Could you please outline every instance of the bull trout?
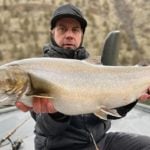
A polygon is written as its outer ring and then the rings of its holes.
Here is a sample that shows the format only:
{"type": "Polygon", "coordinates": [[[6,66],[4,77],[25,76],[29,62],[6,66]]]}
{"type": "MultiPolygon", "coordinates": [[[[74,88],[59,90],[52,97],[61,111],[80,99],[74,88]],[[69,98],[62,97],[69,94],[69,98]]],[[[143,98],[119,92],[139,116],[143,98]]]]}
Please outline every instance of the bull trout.
{"type": "Polygon", "coordinates": [[[69,115],[75,115],[82,114],[93,113],[101,118],[106,119],[108,114],[118,117],[121,117],[114,109],[120,107],[125,106],[136,101],[140,96],[146,93],[148,88],[150,85],[150,66],[107,66],[92,64],[84,60],[80,60],[56,58],[30,58],[11,62],[0,66],[0,107],[11,104],[14,105],[16,101],[21,101],[28,106],[32,106],[32,102],[31,98],[35,96],[46,97],[50,99],[53,103],[56,110],[64,114],[69,115]]]}

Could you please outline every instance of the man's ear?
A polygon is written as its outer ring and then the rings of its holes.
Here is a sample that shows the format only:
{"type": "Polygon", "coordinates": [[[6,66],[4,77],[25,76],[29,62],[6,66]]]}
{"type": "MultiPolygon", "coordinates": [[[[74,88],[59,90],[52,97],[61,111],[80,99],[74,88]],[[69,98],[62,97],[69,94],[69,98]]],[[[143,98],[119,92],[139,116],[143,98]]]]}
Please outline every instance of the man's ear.
{"type": "Polygon", "coordinates": [[[49,30],[50,35],[51,39],[54,37],[54,30],[49,30]]]}
{"type": "Polygon", "coordinates": [[[51,29],[50,28],[49,32],[51,36],[53,31],[51,29]]]}
{"type": "Polygon", "coordinates": [[[49,29],[50,35],[52,35],[54,34],[54,29],[50,30],[49,29]]]}
{"type": "Polygon", "coordinates": [[[82,47],[83,42],[84,38],[84,34],[83,33],[81,40],[80,47],[82,47]]]}

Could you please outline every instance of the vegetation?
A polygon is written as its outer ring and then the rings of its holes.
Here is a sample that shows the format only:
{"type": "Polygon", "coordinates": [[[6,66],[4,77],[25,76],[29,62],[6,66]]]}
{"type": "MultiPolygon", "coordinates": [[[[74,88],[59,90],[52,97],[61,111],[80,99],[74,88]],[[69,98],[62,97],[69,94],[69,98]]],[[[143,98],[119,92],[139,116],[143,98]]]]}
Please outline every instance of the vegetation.
{"type": "Polygon", "coordinates": [[[88,26],[85,37],[84,44],[92,55],[100,55],[103,44],[105,38],[108,33],[113,30],[120,30],[122,34],[121,35],[120,54],[119,59],[119,63],[124,65],[129,64],[135,64],[142,60],[146,58],[150,58],[150,53],[149,49],[150,43],[149,38],[150,40],[150,24],[148,18],[150,14],[150,1],[144,0],[139,0],[135,1],[129,0],[128,1],[124,0],[83,0],[42,0],[41,1],[35,0],[0,0],[0,11],[1,15],[0,22],[0,59],[5,62],[11,60],[23,58],[28,57],[39,56],[42,54],[42,50],[43,44],[49,42],[49,22],[51,15],[53,11],[57,6],[68,2],[73,4],[81,8],[88,21],[88,26]]]}

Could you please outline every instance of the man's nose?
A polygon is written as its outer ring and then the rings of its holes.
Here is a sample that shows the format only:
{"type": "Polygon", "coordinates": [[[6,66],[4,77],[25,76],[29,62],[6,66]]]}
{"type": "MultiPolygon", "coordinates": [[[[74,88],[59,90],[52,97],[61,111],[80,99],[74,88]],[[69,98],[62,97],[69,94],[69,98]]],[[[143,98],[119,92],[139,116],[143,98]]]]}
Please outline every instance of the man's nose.
{"type": "Polygon", "coordinates": [[[73,38],[74,34],[72,30],[67,30],[66,33],[66,38],[73,38]]]}

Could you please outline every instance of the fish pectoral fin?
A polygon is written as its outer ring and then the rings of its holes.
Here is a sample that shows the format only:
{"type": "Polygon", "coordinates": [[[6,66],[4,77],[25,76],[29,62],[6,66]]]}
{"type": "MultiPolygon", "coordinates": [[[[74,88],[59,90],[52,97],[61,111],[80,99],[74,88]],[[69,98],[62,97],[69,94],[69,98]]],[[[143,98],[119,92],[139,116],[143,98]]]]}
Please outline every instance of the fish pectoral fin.
{"type": "Polygon", "coordinates": [[[95,115],[101,119],[106,120],[107,120],[107,115],[109,115],[119,118],[123,117],[116,111],[118,110],[112,109],[108,109],[105,107],[103,107],[101,108],[100,109],[98,112],[94,113],[95,115]]]}
{"type": "Polygon", "coordinates": [[[94,113],[94,115],[101,119],[106,120],[107,120],[107,114],[102,111],[97,111],[99,112],[94,113]]]}
{"type": "Polygon", "coordinates": [[[24,104],[29,107],[32,107],[33,105],[33,100],[39,100],[40,97],[40,100],[46,100],[44,99],[52,100],[52,102],[54,98],[49,96],[41,95],[26,95],[28,96],[24,96],[19,99],[18,100],[18,101],[23,103],[24,104]]]}
{"type": "Polygon", "coordinates": [[[119,118],[122,117],[117,111],[116,109],[107,109],[106,107],[102,107],[104,108],[100,108],[102,109],[100,110],[108,115],[114,116],[119,118]]]}
{"type": "Polygon", "coordinates": [[[54,99],[54,97],[42,95],[31,95],[32,98],[37,99],[35,98],[46,99],[52,99],[50,100],[54,99]]]}

